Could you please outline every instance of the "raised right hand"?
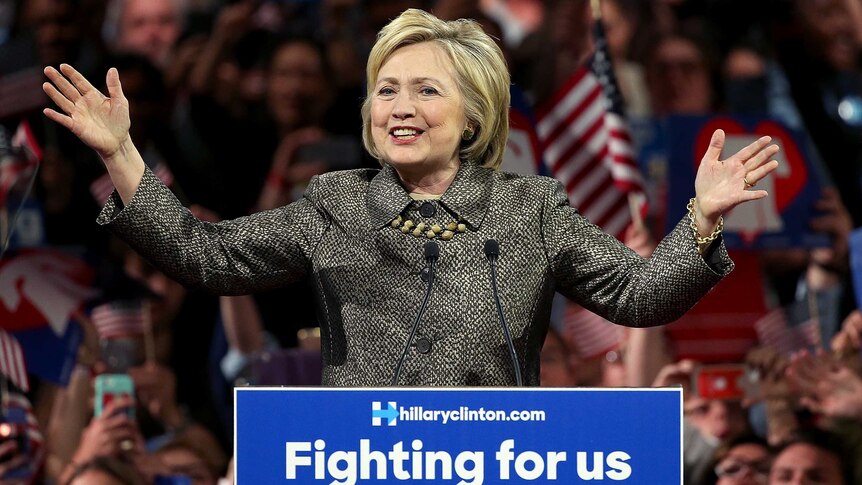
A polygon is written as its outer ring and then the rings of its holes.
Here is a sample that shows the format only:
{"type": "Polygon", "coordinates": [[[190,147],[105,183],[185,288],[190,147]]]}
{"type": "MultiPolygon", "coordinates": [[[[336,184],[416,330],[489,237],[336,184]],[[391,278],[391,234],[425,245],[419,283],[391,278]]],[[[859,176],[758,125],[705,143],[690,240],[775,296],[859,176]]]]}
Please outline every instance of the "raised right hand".
{"type": "Polygon", "coordinates": [[[46,107],[43,112],[48,118],[64,126],[95,151],[107,162],[114,157],[129,138],[130,119],[128,101],[122,91],[118,71],[114,68],[109,69],[106,80],[109,97],[105,96],[69,64],[60,64],[60,72],[52,67],[45,67],[44,72],[50,81],[43,84],[43,90],[60,109],[62,113],[46,107]]]}
{"type": "Polygon", "coordinates": [[[73,458],[74,463],[85,463],[98,456],[115,456],[127,452],[135,442],[136,436],[139,432],[136,424],[129,416],[125,410],[135,407],[134,401],[126,396],[112,401],[105,406],[101,415],[93,418],[83,431],[73,458]]]}

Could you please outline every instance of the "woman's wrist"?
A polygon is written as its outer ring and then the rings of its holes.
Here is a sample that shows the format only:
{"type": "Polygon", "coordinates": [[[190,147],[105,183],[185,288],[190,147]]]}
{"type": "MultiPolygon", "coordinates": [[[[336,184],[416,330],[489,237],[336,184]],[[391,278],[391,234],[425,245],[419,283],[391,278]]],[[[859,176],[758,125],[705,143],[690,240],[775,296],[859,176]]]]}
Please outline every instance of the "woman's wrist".
{"type": "Polygon", "coordinates": [[[698,202],[696,198],[691,198],[687,206],[689,225],[691,229],[700,254],[705,254],[706,251],[720,235],[723,229],[723,219],[720,214],[714,223],[708,218],[698,214],[703,212],[698,209],[698,202]],[[704,228],[708,227],[708,232],[704,228]]]}
{"type": "Polygon", "coordinates": [[[116,165],[125,161],[126,158],[129,151],[129,146],[131,143],[131,139],[130,134],[126,134],[125,138],[119,142],[115,150],[108,152],[102,152],[96,151],[106,166],[112,165],[116,165]]]}
{"type": "Polygon", "coordinates": [[[698,235],[705,238],[711,235],[717,227],[721,218],[721,214],[717,212],[709,213],[705,212],[703,205],[699,199],[696,196],[693,200],[693,204],[698,235]]]}

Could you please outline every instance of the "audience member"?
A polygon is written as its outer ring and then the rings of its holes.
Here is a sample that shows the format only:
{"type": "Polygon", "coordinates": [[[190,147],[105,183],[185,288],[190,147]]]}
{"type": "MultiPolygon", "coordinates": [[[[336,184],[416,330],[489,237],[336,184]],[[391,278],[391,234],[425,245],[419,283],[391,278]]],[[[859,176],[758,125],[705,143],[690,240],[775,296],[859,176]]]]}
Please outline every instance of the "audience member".
{"type": "Polygon", "coordinates": [[[848,485],[852,483],[847,469],[849,461],[834,437],[825,432],[810,430],[798,434],[785,443],[776,451],[775,458],[770,470],[768,484],[770,485],[815,483],[825,485],[848,485]]]}
{"type": "Polygon", "coordinates": [[[768,476],[771,463],[771,451],[765,440],[757,435],[749,434],[739,436],[728,441],[717,450],[713,459],[714,466],[712,475],[707,476],[704,485],[764,485],[768,476]]]}
{"type": "Polygon", "coordinates": [[[170,59],[176,42],[181,34],[186,13],[181,0],[111,0],[108,6],[103,32],[106,44],[117,52],[134,53],[145,57],[155,65],[164,68],[170,59]]]}

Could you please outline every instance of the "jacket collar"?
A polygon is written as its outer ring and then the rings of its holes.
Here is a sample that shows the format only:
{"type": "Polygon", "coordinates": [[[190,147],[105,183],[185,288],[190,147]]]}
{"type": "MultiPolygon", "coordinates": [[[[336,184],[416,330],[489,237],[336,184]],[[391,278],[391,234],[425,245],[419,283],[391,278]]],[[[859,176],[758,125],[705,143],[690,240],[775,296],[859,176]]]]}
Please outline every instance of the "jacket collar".
{"type": "MultiPolygon", "coordinates": [[[[490,195],[490,178],[493,170],[479,166],[473,163],[462,162],[455,178],[441,197],[440,202],[457,217],[459,221],[463,221],[473,229],[479,229],[487,211],[490,195]]],[[[375,228],[383,227],[404,211],[413,200],[404,188],[396,171],[387,163],[371,180],[366,197],[366,203],[371,221],[375,228]]]]}

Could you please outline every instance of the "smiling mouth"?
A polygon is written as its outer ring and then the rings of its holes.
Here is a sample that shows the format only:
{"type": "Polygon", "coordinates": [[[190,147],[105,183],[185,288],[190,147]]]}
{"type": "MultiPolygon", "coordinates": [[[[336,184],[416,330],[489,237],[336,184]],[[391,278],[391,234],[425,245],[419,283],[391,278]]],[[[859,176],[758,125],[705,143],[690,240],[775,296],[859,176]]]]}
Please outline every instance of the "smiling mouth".
{"type": "Polygon", "coordinates": [[[401,140],[409,140],[417,137],[423,133],[422,131],[417,129],[411,128],[397,128],[390,131],[390,135],[396,139],[401,140]]]}

